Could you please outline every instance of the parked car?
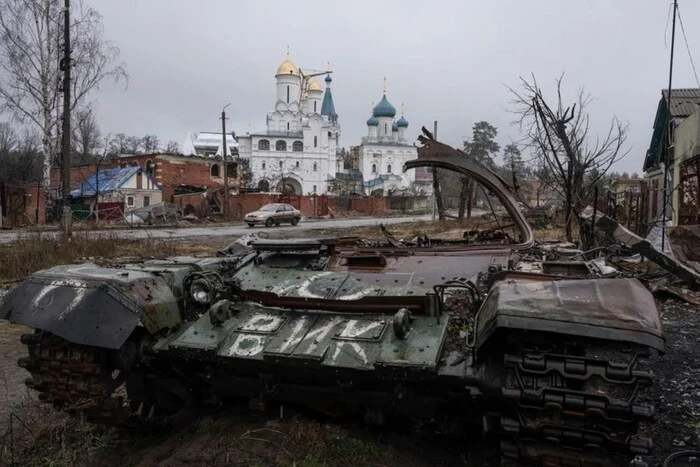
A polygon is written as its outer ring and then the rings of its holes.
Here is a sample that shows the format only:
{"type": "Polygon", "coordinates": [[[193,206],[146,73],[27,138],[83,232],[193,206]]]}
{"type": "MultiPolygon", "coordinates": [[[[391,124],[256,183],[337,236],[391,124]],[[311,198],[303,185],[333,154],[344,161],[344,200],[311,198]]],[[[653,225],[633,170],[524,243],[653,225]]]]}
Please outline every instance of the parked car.
{"type": "Polygon", "coordinates": [[[283,222],[289,222],[293,225],[297,225],[301,218],[301,212],[289,204],[279,203],[273,203],[262,206],[259,210],[246,214],[244,220],[251,228],[258,224],[263,224],[267,227],[274,225],[278,225],[283,222]]]}

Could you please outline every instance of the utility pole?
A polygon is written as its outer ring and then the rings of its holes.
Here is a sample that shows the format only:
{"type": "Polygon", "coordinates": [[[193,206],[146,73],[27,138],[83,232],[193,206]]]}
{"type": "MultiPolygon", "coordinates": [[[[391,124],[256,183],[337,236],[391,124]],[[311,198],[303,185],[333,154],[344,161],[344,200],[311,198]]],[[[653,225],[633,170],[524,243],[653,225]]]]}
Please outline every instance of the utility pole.
{"type": "Polygon", "coordinates": [[[677,0],[674,0],[673,9],[672,33],[670,59],[669,72],[668,95],[666,105],[667,110],[666,115],[665,129],[666,139],[666,144],[664,150],[664,166],[663,189],[662,224],[661,251],[663,252],[665,247],[666,227],[666,220],[668,195],[669,169],[671,139],[670,141],[671,103],[672,85],[673,65],[677,8],[677,0]]]}
{"type": "Polygon", "coordinates": [[[229,194],[228,177],[227,154],[226,127],[226,115],[225,110],[230,104],[230,103],[223,107],[221,114],[222,126],[222,138],[223,160],[224,183],[223,210],[223,217],[225,221],[228,217],[228,200],[229,194]]]}
{"type": "Polygon", "coordinates": [[[63,228],[65,236],[71,236],[71,230],[70,191],[71,186],[70,179],[71,131],[71,123],[70,119],[71,109],[71,58],[69,0],[64,0],[64,56],[60,63],[60,66],[63,72],[63,109],[62,132],[62,142],[61,146],[62,160],[63,202],[63,228]]]}
{"type": "MultiPolygon", "coordinates": [[[[433,210],[435,209],[435,205],[437,206],[438,216],[439,220],[444,220],[444,209],[443,202],[440,185],[438,179],[437,168],[432,168],[433,184],[433,193],[434,203],[433,210]]],[[[437,130],[438,122],[434,120],[434,125],[433,136],[436,141],[438,139],[437,130]]],[[[436,218],[433,212],[433,220],[436,218]]]]}

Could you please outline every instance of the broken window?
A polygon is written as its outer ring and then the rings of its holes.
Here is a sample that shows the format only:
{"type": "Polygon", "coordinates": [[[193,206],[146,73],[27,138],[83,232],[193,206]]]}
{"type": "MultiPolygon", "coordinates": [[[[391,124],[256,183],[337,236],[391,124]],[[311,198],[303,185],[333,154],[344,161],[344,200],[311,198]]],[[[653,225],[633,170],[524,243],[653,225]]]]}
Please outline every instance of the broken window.
{"type": "Polygon", "coordinates": [[[126,200],[127,202],[127,206],[129,207],[133,207],[134,205],[134,197],[132,196],[127,196],[126,200]]]}
{"type": "Polygon", "coordinates": [[[150,205],[150,196],[144,196],[143,201],[143,206],[146,207],[150,205]]]}
{"type": "Polygon", "coordinates": [[[220,168],[218,164],[215,164],[211,166],[210,173],[211,177],[220,177],[220,168]]]}

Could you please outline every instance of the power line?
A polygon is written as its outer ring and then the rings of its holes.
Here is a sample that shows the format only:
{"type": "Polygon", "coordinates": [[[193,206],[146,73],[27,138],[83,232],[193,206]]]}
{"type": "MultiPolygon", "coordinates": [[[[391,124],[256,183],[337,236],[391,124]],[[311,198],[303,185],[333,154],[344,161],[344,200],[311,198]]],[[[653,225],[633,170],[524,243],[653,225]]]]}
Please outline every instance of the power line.
{"type": "Polygon", "coordinates": [[[695,66],[686,35],[683,24],[682,18],[679,10],[677,7],[677,13],[681,29],[686,47],[696,82],[700,88],[700,80],[698,79],[698,75],[695,66]]]}

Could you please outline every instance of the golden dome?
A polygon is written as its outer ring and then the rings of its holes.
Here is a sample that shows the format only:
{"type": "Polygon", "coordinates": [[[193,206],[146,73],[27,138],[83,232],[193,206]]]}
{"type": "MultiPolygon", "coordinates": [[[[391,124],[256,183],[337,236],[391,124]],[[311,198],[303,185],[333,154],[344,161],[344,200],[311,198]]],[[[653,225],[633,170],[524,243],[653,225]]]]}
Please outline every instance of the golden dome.
{"type": "Polygon", "coordinates": [[[290,74],[298,76],[300,75],[299,71],[296,65],[287,57],[278,68],[276,75],[285,74],[290,74]]]}
{"type": "Polygon", "coordinates": [[[322,91],[321,85],[315,80],[313,80],[309,83],[308,87],[308,91],[322,91]]]}

